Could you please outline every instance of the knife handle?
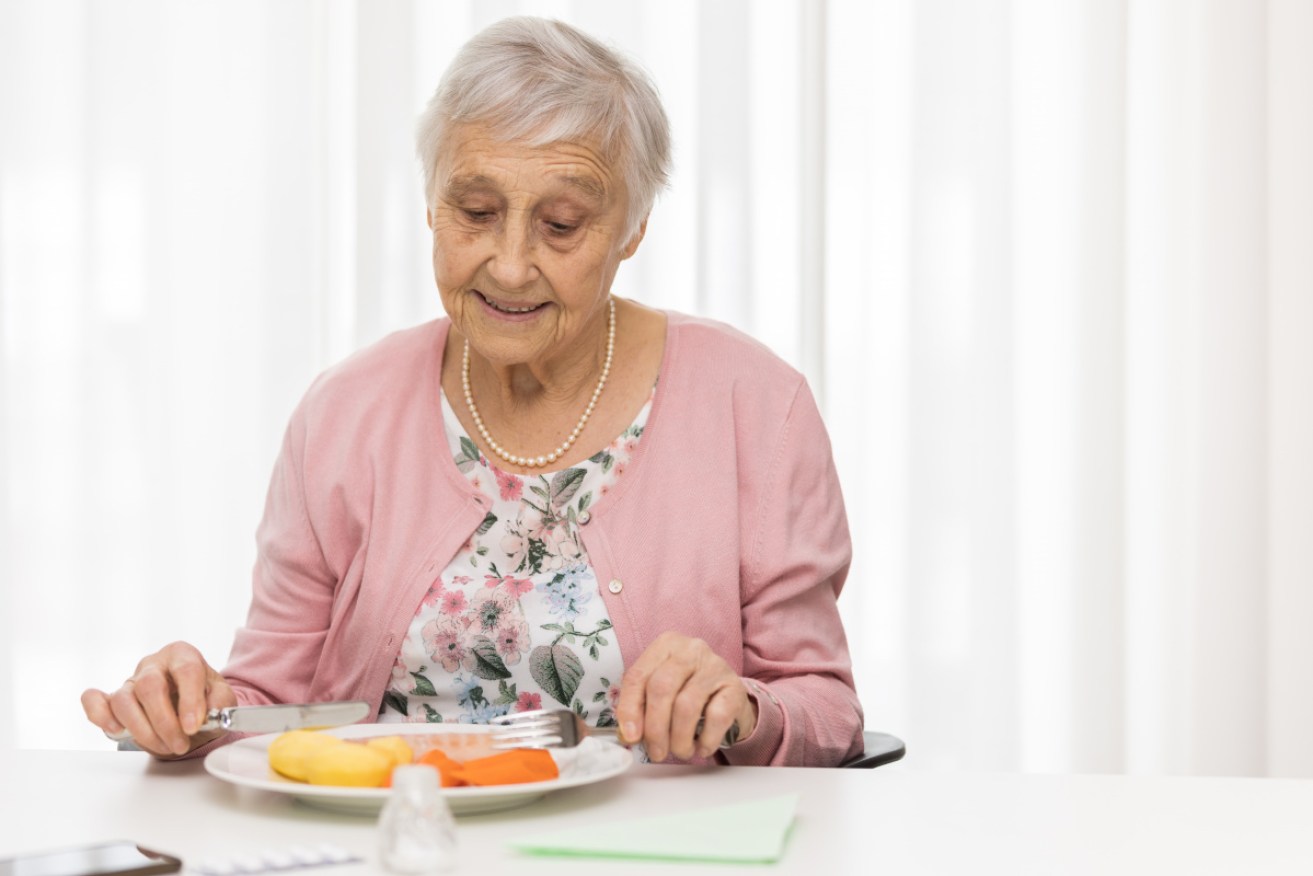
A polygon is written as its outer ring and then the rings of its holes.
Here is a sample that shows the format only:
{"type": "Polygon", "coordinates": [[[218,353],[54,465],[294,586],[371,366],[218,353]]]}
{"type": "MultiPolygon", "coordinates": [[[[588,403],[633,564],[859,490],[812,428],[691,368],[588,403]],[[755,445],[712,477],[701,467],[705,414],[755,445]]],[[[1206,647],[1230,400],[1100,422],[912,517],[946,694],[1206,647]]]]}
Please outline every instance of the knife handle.
{"type": "MultiPolygon", "coordinates": [[[[230,711],[226,709],[211,709],[207,712],[205,720],[198,729],[197,733],[206,732],[219,729],[227,730],[231,720],[230,711]]],[[[117,733],[104,732],[106,738],[117,743],[132,741],[133,737],[129,731],[125,729],[117,733]]]]}

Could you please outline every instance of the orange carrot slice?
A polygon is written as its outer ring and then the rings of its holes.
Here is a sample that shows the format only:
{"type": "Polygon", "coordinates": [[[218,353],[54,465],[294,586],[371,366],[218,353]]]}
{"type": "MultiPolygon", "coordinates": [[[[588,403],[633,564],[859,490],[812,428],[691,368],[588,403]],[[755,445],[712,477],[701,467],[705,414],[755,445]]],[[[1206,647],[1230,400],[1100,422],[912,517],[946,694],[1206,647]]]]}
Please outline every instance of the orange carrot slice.
{"type": "Polygon", "coordinates": [[[439,749],[434,748],[417,758],[416,763],[428,765],[439,771],[441,787],[453,787],[464,786],[466,782],[463,777],[464,765],[452,759],[439,749]]]}
{"type": "Polygon", "coordinates": [[[483,786],[527,783],[552,780],[559,776],[557,765],[549,752],[535,749],[518,749],[468,761],[462,765],[461,778],[470,785],[483,786]]]}

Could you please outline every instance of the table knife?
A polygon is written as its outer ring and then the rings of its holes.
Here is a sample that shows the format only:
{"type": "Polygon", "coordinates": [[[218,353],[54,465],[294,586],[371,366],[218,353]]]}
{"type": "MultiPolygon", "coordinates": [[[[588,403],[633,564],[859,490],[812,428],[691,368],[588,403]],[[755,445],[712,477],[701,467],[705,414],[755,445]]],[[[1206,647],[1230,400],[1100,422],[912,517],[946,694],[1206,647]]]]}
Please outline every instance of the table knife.
{"type": "MultiPolygon", "coordinates": [[[[353,723],[365,717],[370,711],[369,704],[363,701],[344,701],[319,703],[229,707],[209,710],[198,732],[220,729],[228,731],[258,734],[300,729],[333,727],[353,723]]],[[[105,734],[113,741],[126,741],[132,737],[126,730],[117,734],[105,734]]]]}

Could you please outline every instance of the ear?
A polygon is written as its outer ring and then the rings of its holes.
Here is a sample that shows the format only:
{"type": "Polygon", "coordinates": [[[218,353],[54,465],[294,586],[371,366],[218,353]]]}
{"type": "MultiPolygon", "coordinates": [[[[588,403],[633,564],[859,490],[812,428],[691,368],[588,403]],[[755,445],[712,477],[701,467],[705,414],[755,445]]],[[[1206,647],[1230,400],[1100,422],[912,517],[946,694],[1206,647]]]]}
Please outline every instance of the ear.
{"type": "Polygon", "coordinates": [[[622,252],[622,260],[626,260],[634,255],[645,235],[647,220],[646,215],[641,222],[638,229],[626,244],[622,252]]]}

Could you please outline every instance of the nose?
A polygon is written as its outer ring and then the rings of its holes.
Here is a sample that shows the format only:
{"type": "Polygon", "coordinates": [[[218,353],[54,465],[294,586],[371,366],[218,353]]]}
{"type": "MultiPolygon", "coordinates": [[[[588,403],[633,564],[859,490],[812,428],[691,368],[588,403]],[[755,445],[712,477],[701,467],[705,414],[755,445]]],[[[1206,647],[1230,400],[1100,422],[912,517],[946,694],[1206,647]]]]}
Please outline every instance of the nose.
{"type": "Polygon", "coordinates": [[[523,288],[537,278],[538,273],[534,257],[534,248],[530,230],[527,226],[527,222],[515,221],[517,217],[511,216],[501,227],[496,237],[495,249],[487,266],[490,276],[502,289],[511,290],[523,288]]]}

